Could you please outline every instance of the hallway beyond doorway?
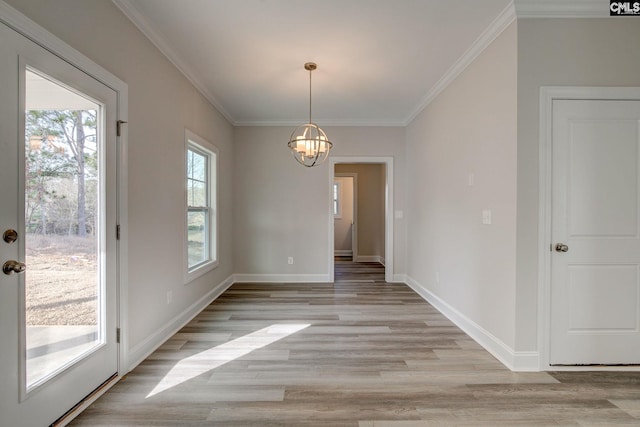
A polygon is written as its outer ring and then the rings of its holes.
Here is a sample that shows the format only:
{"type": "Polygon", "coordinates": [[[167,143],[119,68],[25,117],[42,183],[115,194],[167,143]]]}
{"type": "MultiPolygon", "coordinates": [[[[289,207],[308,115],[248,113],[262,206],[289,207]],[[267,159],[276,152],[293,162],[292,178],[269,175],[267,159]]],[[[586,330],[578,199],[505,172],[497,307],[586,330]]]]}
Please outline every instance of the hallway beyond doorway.
{"type": "Polygon", "coordinates": [[[335,282],[346,282],[385,283],[385,266],[376,262],[353,262],[349,256],[335,256],[335,282]]]}

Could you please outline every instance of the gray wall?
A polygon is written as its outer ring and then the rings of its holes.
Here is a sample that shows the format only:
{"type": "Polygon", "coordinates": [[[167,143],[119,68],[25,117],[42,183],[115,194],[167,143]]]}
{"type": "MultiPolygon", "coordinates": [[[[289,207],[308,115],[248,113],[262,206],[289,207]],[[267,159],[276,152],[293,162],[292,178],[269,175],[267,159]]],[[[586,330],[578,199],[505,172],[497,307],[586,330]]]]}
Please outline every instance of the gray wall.
{"type": "MultiPolygon", "coordinates": [[[[312,168],[306,168],[298,164],[291,155],[286,144],[292,131],[291,127],[237,127],[235,134],[235,157],[237,161],[234,176],[234,249],[235,271],[242,275],[328,275],[329,267],[330,211],[330,185],[332,181],[328,163],[312,168]],[[287,265],[288,256],[295,256],[294,265],[287,265]]],[[[393,156],[395,164],[395,209],[403,209],[404,203],[405,174],[404,129],[399,127],[322,127],[334,143],[331,157],[348,156],[393,156]]],[[[395,226],[395,274],[404,273],[405,228],[403,220],[397,220],[395,226]]]]}
{"type": "Polygon", "coordinates": [[[518,21],[518,106],[518,144],[517,167],[518,171],[517,234],[517,281],[516,310],[517,334],[516,349],[520,351],[537,350],[538,243],[538,202],[539,92],[541,86],[640,86],[640,50],[637,45],[640,38],[640,20],[633,18],[601,18],[597,19],[524,19],[518,21]]]}
{"type": "Polygon", "coordinates": [[[516,144],[516,103],[517,30],[515,22],[508,28],[407,127],[407,227],[410,231],[407,254],[407,273],[412,280],[510,347],[514,347],[515,333],[516,144]],[[481,221],[483,208],[492,210],[493,225],[483,225],[481,221]],[[475,185],[469,186],[469,174],[474,174],[475,185]]]}
{"type": "Polygon", "coordinates": [[[129,349],[137,347],[233,273],[232,244],[232,206],[231,181],[233,158],[233,128],[187,80],[123,14],[109,0],[76,1],[8,0],[11,5],[128,84],[129,92],[128,154],[129,168],[128,230],[124,230],[129,242],[128,312],[129,326],[129,349]],[[219,267],[188,285],[183,285],[184,195],[184,133],[185,127],[215,144],[219,150],[220,176],[219,185],[220,242],[219,267]],[[173,291],[173,303],[167,304],[166,291],[173,291]]]}

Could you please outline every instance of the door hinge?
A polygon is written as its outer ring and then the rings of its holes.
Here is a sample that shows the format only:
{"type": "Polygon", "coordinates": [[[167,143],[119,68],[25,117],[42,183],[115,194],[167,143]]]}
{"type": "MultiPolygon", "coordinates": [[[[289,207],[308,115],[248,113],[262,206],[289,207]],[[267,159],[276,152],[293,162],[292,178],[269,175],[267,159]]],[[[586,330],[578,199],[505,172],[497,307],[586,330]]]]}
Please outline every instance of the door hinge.
{"type": "Polygon", "coordinates": [[[117,136],[120,137],[121,135],[121,128],[122,124],[124,124],[128,123],[127,121],[119,120],[115,123],[117,123],[117,136]]]}
{"type": "Polygon", "coordinates": [[[121,331],[120,328],[117,328],[116,331],[116,343],[120,343],[120,335],[121,331]]]}
{"type": "Polygon", "coordinates": [[[116,226],[116,239],[119,240],[120,240],[121,232],[121,227],[118,223],[116,226]]]}

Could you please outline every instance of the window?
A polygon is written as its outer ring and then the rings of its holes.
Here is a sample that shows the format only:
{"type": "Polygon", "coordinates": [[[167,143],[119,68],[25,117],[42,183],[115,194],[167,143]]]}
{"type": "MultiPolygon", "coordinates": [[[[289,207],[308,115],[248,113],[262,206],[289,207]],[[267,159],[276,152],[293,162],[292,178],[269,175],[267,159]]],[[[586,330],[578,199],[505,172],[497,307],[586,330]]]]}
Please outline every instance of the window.
{"type": "Polygon", "coordinates": [[[341,204],[340,200],[341,192],[341,186],[339,181],[334,181],[333,188],[333,210],[334,218],[341,218],[341,204]]]}
{"type": "Polygon", "coordinates": [[[189,281],[217,266],[217,178],[217,149],[211,144],[189,131],[186,131],[186,259],[187,270],[186,280],[189,281]]]}

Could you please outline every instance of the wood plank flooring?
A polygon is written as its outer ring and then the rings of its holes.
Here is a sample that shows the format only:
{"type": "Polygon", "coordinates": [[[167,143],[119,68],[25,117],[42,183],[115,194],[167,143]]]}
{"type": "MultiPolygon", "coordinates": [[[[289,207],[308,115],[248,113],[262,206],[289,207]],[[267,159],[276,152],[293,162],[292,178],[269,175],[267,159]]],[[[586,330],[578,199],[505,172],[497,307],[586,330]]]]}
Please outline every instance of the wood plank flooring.
{"type": "Polygon", "coordinates": [[[405,285],[384,283],[384,269],[379,265],[354,265],[336,262],[335,284],[236,284],[70,424],[74,426],[344,426],[371,427],[480,426],[589,426],[640,425],[640,373],[512,373],[405,285]]]}

